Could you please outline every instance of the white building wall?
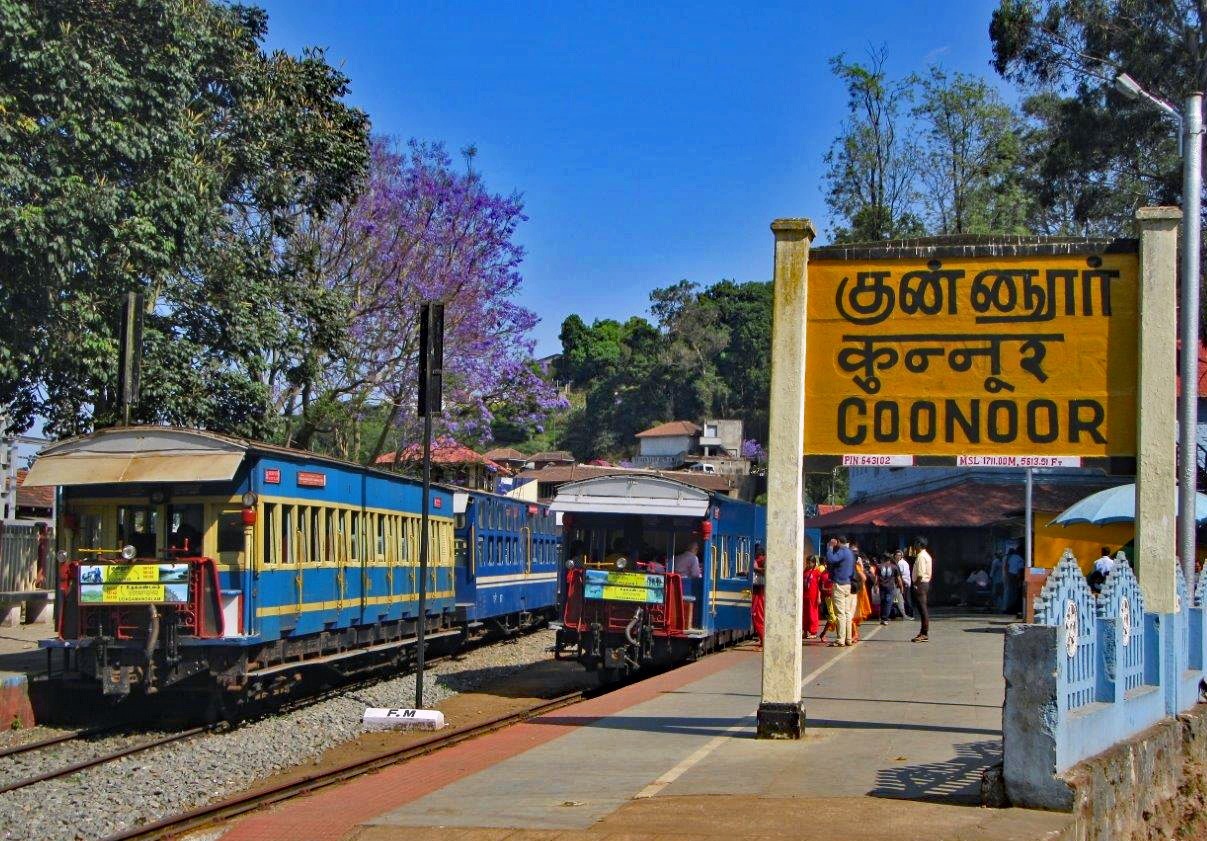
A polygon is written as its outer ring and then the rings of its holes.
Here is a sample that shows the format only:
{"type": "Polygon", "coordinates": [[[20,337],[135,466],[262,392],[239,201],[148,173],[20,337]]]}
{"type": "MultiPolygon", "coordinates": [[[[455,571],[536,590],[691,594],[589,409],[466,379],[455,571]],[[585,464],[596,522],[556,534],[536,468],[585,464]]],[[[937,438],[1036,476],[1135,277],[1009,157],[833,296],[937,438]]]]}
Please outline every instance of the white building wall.
{"type": "Polygon", "coordinates": [[[693,446],[693,436],[664,436],[639,438],[639,456],[676,456],[690,451],[693,446]]]}

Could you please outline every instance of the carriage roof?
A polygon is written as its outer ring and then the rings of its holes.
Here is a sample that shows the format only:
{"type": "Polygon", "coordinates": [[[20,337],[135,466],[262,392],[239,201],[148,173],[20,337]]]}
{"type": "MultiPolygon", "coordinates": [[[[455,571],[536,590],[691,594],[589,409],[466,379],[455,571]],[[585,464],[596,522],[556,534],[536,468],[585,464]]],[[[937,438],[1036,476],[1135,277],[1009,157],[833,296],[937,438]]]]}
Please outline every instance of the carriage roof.
{"type": "Polygon", "coordinates": [[[109,428],[54,444],[40,452],[25,480],[26,485],[58,485],[63,486],[149,482],[231,481],[248,454],[261,454],[328,464],[346,469],[372,472],[400,479],[398,474],[311,452],[200,430],[155,426],[132,426],[109,428]]]}

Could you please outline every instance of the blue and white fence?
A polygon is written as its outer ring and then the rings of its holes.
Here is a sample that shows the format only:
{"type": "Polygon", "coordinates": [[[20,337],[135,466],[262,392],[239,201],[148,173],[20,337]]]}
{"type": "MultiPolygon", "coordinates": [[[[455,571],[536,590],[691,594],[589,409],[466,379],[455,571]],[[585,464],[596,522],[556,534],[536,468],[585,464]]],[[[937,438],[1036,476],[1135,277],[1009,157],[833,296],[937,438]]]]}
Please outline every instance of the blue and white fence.
{"type": "Polygon", "coordinates": [[[1100,595],[1094,596],[1074,556],[1066,551],[1035,602],[1035,625],[1014,625],[1008,631],[1005,652],[1006,698],[1003,713],[1003,750],[1007,791],[1015,804],[1048,808],[1072,808],[1071,792],[1058,776],[1076,764],[1194,705],[1198,700],[1207,649],[1204,602],[1207,597],[1207,576],[1201,576],[1192,601],[1179,570],[1177,609],[1172,615],[1146,612],[1141,588],[1128,562],[1121,554],[1100,595]]]}

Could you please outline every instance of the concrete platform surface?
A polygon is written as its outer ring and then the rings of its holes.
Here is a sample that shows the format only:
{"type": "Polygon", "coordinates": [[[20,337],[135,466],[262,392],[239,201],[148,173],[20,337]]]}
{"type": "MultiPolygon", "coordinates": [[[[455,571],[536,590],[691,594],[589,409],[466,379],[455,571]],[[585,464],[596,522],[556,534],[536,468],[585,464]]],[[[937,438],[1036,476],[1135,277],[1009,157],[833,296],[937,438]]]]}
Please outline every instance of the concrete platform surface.
{"type": "Polygon", "coordinates": [[[810,645],[805,655],[806,739],[794,743],[754,739],[762,656],[751,649],[723,653],[527,723],[299,800],[241,822],[223,836],[228,841],[281,839],[442,839],[733,838],[840,837],[844,839],[1031,839],[1060,837],[1069,816],[1016,810],[989,810],[978,806],[981,771],[1000,760],[1003,620],[952,617],[935,622],[930,643],[910,644],[916,624],[865,625],[864,642],[848,650],[810,645]]]}

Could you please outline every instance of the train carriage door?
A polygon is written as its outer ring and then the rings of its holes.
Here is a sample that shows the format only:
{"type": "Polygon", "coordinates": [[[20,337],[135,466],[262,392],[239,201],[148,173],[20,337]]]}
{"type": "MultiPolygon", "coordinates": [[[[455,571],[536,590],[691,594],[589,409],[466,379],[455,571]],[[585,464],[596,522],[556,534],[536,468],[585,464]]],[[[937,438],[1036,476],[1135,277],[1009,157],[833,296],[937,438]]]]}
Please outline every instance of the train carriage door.
{"type": "Polygon", "coordinates": [[[280,626],[282,631],[290,631],[296,627],[300,615],[303,595],[301,561],[298,542],[298,514],[297,507],[292,505],[281,505],[280,539],[281,553],[278,579],[283,581],[283,586],[276,588],[275,600],[279,600],[279,604],[275,605],[280,611],[280,626]]]}

